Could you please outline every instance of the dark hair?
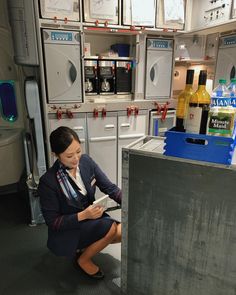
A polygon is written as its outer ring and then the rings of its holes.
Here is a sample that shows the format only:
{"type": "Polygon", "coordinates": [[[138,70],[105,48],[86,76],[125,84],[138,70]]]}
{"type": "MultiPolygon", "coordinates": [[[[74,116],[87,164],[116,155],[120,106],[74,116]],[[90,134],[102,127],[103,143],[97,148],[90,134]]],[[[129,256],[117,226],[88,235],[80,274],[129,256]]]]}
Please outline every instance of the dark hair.
{"type": "Polygon", "coordinates": [[[50,137],[50,141],[51,151],[55,153],[57,155],[64,152],[67,149],[74,139],[78,142],[81,143],[77,133],[72,129],[68,127],[64,126],[61,126],[51,132],[50,137]]]}

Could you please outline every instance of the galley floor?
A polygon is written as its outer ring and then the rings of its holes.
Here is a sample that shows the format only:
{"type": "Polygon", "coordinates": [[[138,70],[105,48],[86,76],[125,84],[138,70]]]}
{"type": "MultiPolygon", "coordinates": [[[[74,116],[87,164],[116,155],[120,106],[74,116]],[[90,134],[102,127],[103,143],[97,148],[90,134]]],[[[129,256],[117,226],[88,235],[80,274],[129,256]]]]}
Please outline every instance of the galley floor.
{"type": "MultiPolygon", "coordinates": [[[[94,281],[82,274],[73,267],[72,261],[66,258],[57,257],[50,252],[46,247],[47,233],[47,228],[45,224],[32,227],[28,225],[30,220],[30,211],[26,191],[19,194],[0,195],[0,237],[1,241],[0,246],[0,266],[1,270],[0,274],[0,294],[7,295],[33,295],[54,295],[58,294],[103,295],[113,295],[120,294],[120,288],[118,287],[120,282],[120,257],[121,255],[120,244],[110,245],[94,258],[95,262],[101,267],[105,273],[105,280],[98,281],[94,281]]],[[[120,220],[121,210],[110,211],[109,214],[120,220]]]]}

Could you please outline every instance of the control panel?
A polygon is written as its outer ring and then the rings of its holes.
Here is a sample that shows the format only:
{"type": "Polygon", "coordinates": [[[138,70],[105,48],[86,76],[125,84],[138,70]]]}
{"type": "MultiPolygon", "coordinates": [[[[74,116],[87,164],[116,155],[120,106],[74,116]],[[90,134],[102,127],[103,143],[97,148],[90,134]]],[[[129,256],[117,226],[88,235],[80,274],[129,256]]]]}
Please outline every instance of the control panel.
{"type": "Polygon", "coordinates": [[[69,31],[51,30],[46,29],[44,30],[43,31],[43,35],[44,43],[59,44],[65,44],[67,45],[72,44],[76,44],[76,45],[80,43],[80,34],[79,32],[69,31]]]}
{"type": "Polygon", "coordinates": [[[51,40],[60,41],[58,40],[63,41],[72,41],[72,33],[70,32],[62,32],[52,31],[51,34],[51,40]]]}
{"type": "Polygon", "coordinates": [[[173,46],[173,40],[161,39],[148,39],[147,42],[147,49],[150,50],[172,50],[173,46]]]}
{"type": "Polygon", "coordinates": [[[231,10],[232,0],[200,0],[196,1],[193,1],[193,6],[192,10],[193,12],[192,24],[192,28],[205,27],[211,26],[223,23],[229,20],[231,16],[231,10]]]}
{"type": "Polygon", "coordinates": [[[220,46],[218,47],[223,48],[235,47],[236,45],[236,35],[231,35],[233,36],[222,37],[220,40],[220,46]]]}

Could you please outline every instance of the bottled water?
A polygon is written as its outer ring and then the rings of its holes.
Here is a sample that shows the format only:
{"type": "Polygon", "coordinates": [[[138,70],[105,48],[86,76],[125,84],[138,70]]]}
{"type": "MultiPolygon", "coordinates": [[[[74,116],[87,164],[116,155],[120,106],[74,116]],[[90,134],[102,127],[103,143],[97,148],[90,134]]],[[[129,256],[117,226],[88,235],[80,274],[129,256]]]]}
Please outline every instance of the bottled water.
{"type": "Polygon", "coordinates": [[[230,94],[227,88],[226,84],[226,80],[224,79],[220,79],[219,82],[219,84],[213,89],[211,97],[211,107],[221,106],[222,107],[226,107],[229,105],[231,105],[230,96],[230,94]]]}
{"type": "Polygon", "coordinates": [[[231,99],[231,104],[235,109],[236,107],[236,78],[233,78],[228,86],[227,89],[229,92],[231,99]]]}
{"type": "Polygon", "coordinates": [[[212,135],[228,137],[234,137],[234,133],[235,111],[231,104],[231,100],[230,93],[227,88],[225,79],[219,79],[219,83],[212,93],[211,100],[211,107],[208,116],[208,124],[207,134],[212,135]]]}

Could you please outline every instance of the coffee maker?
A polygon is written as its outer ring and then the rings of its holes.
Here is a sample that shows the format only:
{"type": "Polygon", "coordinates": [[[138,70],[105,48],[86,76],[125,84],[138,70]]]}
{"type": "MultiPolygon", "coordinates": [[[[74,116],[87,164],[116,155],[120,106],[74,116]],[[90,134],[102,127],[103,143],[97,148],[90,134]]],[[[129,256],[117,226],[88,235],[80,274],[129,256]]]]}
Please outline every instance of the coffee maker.
{"type": "Polygon", "coordinates": [[[115,61],[113,60],[100,60],[98,61],[99,75],[99,91],[101,95],[106,94],[114,94],[115,92],[115,61]]]}
{"type": "Polygon", "coordinates": [[[85,91],[86,95],[97,95],[99,90],[98,83],[98,73],[97,71],[98,67],[97,60],[86,59],[84,60],[85,76],[85,91]]]}
{"type": "Polygon", "coordinates": [[[130,94],[132,89],[132,61],[116,61],[116,93],[119,94],[130,94]]]}

